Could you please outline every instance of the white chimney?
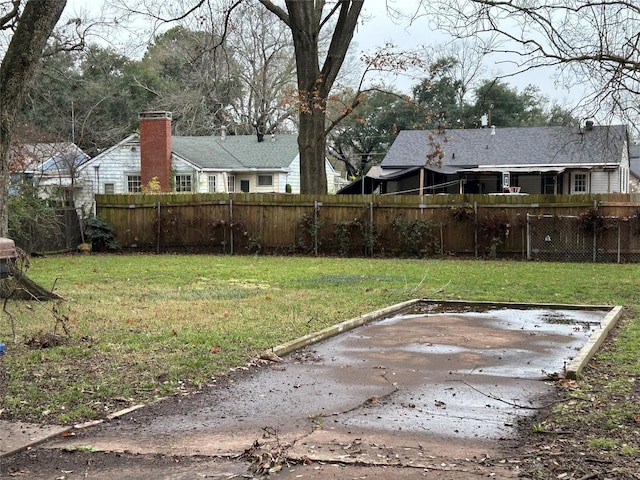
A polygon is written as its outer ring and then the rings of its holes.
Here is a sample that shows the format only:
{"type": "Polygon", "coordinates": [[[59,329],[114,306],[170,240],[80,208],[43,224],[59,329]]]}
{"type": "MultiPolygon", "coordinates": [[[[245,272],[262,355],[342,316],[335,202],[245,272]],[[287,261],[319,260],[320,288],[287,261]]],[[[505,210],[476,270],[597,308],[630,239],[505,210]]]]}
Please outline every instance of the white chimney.
{"type": "Polygon", "coordinates": [[[221,142],[224,142],[226,137],[226,126],[222,125],[221,128],[221,139],[220,137],[221,142]]]}
{"type": "Polygon", "coordinates": [[[495,125],[492,125],[491,128],[491,133],[489,134],[494,135],[495,135],[496,131],[496,129],[495,125]]]}

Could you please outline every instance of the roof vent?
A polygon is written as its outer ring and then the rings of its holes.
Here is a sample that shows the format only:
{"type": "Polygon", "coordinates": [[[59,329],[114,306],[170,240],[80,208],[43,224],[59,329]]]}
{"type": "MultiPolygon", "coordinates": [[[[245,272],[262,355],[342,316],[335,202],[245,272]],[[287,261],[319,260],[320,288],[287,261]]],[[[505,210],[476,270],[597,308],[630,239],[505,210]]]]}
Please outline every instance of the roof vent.
{"type": "Polygon", "coordinates": [[[594,126],[594,122],[591,120],[587,120],[585,124],[585,130],[588,131],[592,131],[594,126]]]}

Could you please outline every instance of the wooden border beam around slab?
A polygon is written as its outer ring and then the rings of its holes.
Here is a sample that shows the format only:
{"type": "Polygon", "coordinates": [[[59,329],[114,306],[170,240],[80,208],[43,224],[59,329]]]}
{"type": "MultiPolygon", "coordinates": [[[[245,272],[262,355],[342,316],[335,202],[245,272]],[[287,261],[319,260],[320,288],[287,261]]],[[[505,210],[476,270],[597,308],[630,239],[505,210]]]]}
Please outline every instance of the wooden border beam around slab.
{"type": "Polygon", "coordinates": [[[565,378],[574,379],[578,378],[590,360],[598,350],[606,338],[608,334],[617,323],[623,313],[623,306],[617,306],[612,308],[602,321],[597,329],[591,335],[585,344],[574,358],[568,367],[565,373],[565,378]]]}

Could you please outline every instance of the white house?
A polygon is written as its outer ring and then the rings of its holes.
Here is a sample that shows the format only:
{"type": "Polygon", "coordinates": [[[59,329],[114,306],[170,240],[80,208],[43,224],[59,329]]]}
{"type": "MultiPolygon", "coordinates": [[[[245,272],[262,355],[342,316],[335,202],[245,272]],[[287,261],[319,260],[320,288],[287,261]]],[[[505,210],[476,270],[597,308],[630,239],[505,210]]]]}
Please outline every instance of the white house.
{"type": "MultiPolygon", "coordinates": [[[[262,193],[300,193],[300,166],[297,136],[292,134],[280,134],[263,136],[245,135],[195,136],[172,136],[171,131],[171,112],[148,112],[140,115],[140,133],[132,135],[83,164],[78,171],[76,205],[85,207],[92,204],[94,194],[140,193],[155,177],[160,183],[162,191],[210,193],[216,192],[229,193],[241,192],[262,193]]],[[[341,175],[325,160],[328,190],[334,194],[341,175]]]]}

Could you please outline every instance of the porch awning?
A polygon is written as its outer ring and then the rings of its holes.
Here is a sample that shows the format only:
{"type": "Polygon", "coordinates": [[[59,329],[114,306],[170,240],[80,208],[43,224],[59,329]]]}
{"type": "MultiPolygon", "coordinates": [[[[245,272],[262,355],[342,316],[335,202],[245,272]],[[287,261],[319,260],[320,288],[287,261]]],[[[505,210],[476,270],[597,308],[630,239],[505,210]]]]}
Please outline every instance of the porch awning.
{"type": "MultiPolygon", "coordinates": [[[[541,166],[537,167],[527,166],[481,166],[479,167],[458,170],[461,173],[498,173],[502,172],[519,173],[561,173],[565,171],[567,167],[551,166],[541,166]]],[[[592,167],[578,167],[581,169],[585,169],[590,170],[592,167]]]]}
{"type": "MultiPolygon", "coordinates": [[[[444,175],[455,175],[459,172],[459,168],[450,166],[444,166],[426,165],[423,167],[412,167],[398,170],[390,173],[386,173],[381,169],[371,174],[367,174],[367,176],[380,180],[390,180],[410,175],[418,171],[422,168],[444,175]]],[[[375,167],[371,168],[370,172],[372,172],[375,167]]]]}

